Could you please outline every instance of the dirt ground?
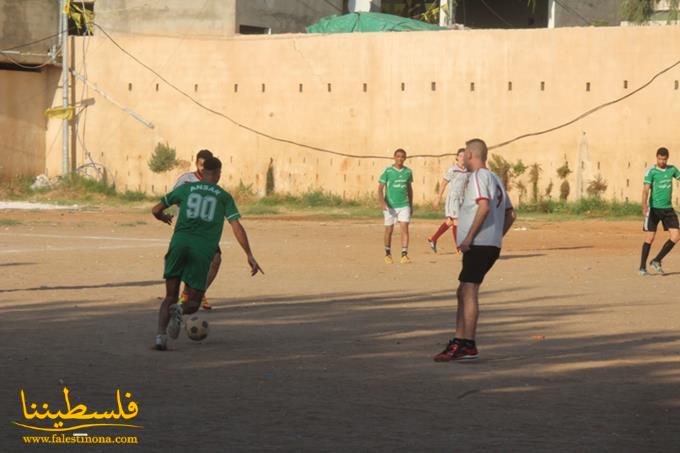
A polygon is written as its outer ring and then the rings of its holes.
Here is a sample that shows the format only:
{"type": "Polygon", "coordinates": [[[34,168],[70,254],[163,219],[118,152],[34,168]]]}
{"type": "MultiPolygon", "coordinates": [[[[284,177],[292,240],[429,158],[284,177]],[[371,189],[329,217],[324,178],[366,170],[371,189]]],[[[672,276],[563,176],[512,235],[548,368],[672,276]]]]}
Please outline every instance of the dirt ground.
{"type": "MultiPolygon", "coordinates": [[[[18,390],[24,389],[28,400],[63,407],[63,386],[70,388],[71,399],[101,411],[114,409],[115,389],[130,393],[139,406],[138,429],[119,429],[114,433],[140,436],[137,451],[572,451],[677,451],[680,445],[680,249],[664,260],[667,276],[637,276],[641,234],[638,222],[587,221],[551,223],[520,219],[507,238],[501,258],[482,287],[478,362],[437,364],[430,359],[452,335],[455,314],[454,295],[460,263],[448,234],[440,240],[440,254],[432,254],[424,240],[438,222],[417,220],[412,226],[411,265],[383,264],[380,220],[354,221],[252,218],[243,220],[265,275],[250,278],[245,260],[227,225],[222,239],[223,267],[208,295],[216,309],[200,313],[212,324],[208,340],[194,344],[183,335],[164,353],[151,350],[162,291],[162,260],[172,230],[142,211],[108,209],[89,212],[0,211],[0,355],[2,386],[0,393],[0,452],[25,451],[21,436],[34,433],[10,423],[23,420],[18,390]]],[[[122,448],[72,446],[63,450],[116,451],[122,448]]],[[[89,436],[106,431],[93,427],[89,436]]],[[[654,255],[666,237],[654,244],[654,255]]],[[[43,449],[58,452],[54,444],[43,449]]]]}

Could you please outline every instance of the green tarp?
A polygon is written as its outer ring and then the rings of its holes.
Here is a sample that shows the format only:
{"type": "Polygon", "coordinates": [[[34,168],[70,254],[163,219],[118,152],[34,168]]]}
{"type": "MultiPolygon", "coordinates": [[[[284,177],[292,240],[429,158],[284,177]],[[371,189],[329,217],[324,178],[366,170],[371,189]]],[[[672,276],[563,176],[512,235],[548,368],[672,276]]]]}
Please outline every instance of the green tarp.
{"type": "Polygon", "coordinates": [[[363,32],[402,31],[433,30],[442,30],[446,28],[420,21],[388,14],[365,12],[360,12],[338,16],[334,15],[323,18],[318,22],[306,28],[308,33],[340,33],[363,32]]]}

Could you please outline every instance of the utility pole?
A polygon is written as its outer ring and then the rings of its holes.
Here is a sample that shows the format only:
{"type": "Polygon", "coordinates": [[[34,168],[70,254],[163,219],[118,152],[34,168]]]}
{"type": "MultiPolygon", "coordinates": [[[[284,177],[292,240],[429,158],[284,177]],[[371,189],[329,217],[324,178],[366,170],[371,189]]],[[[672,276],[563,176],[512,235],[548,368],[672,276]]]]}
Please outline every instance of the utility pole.
{"type": "MultiPolygon", "coordinates": [[[[68,51],[69,47],[68,38],[68,16],[65,12],[66,0],[60,0],[60,41],[62,45],[62,106],[66,112],[69,105],[69,64],[68,51]]],[[[69,120],[65,117],[62,121],[62,175],[65,176],[69,173],[69,158],[68,154],[69,148],[69,120]]]]}

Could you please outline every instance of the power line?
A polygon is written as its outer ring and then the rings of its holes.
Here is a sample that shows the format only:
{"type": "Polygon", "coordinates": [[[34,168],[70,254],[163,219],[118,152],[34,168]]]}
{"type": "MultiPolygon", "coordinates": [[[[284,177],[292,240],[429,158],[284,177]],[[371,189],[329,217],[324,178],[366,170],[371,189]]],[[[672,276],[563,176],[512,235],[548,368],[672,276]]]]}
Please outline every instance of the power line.
{"type": "MultiPolygon", "coordinates": [[[[136,62],[151,72],[176,91],[204,110],[226,119],[236,126],[260,136],[282,143],[289,144],[314,151],[350,158],[365,159],[392,159],[388,156],[355,155],[331,150],[301,143],[288,139],[277,137],[257,130],[239,122],[225,114],[204,105],[190,95],[173,84],[118,44],[99,24],[93,24],[117,47],[136,62]]],[[[503,147],[525,138],[544,135],[571,125],[605,108],[618,103],[640,92],[649,86],[659,77],[680,65],[680,59],[674,63],[653,75],[648,81],[636,89],[625,95],[608,102],[599,105],[579,115],[571,120],[545,130],[523,134],[512,139],[490,146],[489,149],[495,149],[503,147]]],[[[453,156],[457,153],[444,153],[442,154],[422,154],[409,156],[409,158],[439,158],[453,156]]]]}
{"type": "Polygon", "coordinates": [[[60,35],[65,32],[58,32],[56,33],[51,35],[40,39],[23,44],[22,44],[2,50],[7,51],[18,49],[24,47],[25,47],[38,43],[52,39],[59,36],[60,35]]]}
{"type": "Polygon", "coordinates": [[[36,40],[4,49],[0,49],[3,51],[9,51],[14,50],[25,47],[55,38],[64,33],[69,33],[73,31],[77,31],[78,29],[77,27],[73,26],[64,31],[61,31],[42,38],[36,40]]]}
{"type": "Polygon", "coordinates": [[[575,10],[568,6],[564,4],[559,0],[553,0],[566,11],[576,16],[581,19],[584,23],[588,25],[592,25],[590,21],[580,14],[575,10]]]}
{"type": "Polygon", "coordinates": [[[26,69],[39,69],[51,64],[55,64],[52,58],[42,63],[35,65],[27,65],[21,63],[15,59],[8,53],[4,51],[0,50],[0,54],[9,60],[13,64],[21,68],[26,69]]]}
{"type": "Polygon", "coordinates": [[[323,0],[324,2],[336,10],[341,13],[344,13],[343,9],[339,7],[333,3],[329,0],[323,0]]]}
{"type": "Polygon", "coordinates": [[[487,4],[485,0],[480,0],[481,3],[496,17],[504,23],[510,27],[513,28],[516,26],[510,23],[502,17],[493,9],[487,4]]]}
{"type": "Polygon", "coordinates": [[[658,72],[649,80],[644,84],[631,92],[614,100],[599,105],[591,109],[569,121],[548,129],[542,131],[524,134],[507,141],[489,147],[489,149],[498,148],[502,147],[522,139],[535,136],[543,135],[565,127],[570,125],[596,112],[609,106],[613,105],[626,99],[641,91],[651,85],[657,78],[679,65],[680,65],[680,59],[678,61],[658,72]]]}
{"type": "Polygon", "coordinates": [[[236,126],[260,136],[279,142],[293,145],[319,152],[351,158],[370,158],[383,159],[387,157],[383,156],[363,156],[344,153],[301,143],[288,139],[277,137],[257,130],[241,123],[227,115],[211,108],[203,104],[175,85],[125,49],[117,42],[98,24],[94,23],[111,42],[123,52],[139,64],[154,74],[166,84],[198,106],[203,109],[227,120],[236,126]]]}

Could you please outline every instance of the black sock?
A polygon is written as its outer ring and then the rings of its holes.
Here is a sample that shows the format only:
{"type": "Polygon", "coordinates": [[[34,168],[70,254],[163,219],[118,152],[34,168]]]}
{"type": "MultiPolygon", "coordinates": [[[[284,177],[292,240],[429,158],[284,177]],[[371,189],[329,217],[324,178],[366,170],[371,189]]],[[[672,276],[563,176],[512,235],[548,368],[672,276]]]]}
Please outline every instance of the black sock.
{"type": "Polygon", "coordinates": [[[462,345],[465,347],[469,348],[473,348],[477,345],[476,344],[474,340],[464,339],[462,341],[462,345]]]}
{"type": "Polygon", "coordinates": [[[658,254],[652,261],[655,261],[660,263],[665,256],[671,251],[675,244],[676,243],[672,242],[669,238],[664,244],[662,248],[658,254]]]}
{"type": "Polygon", "coordinates": [[[391,247],[385,246],[385,252],[386,256],[390,256],[391,254],[391,247]]]}
{"type": "Polygon", "coordinates": [[[647,259],[649,255],[651,247],[651,244],[644,242],[642,247],[641,260],[640,269],[646,269],[646,265],[647,259]]]}

